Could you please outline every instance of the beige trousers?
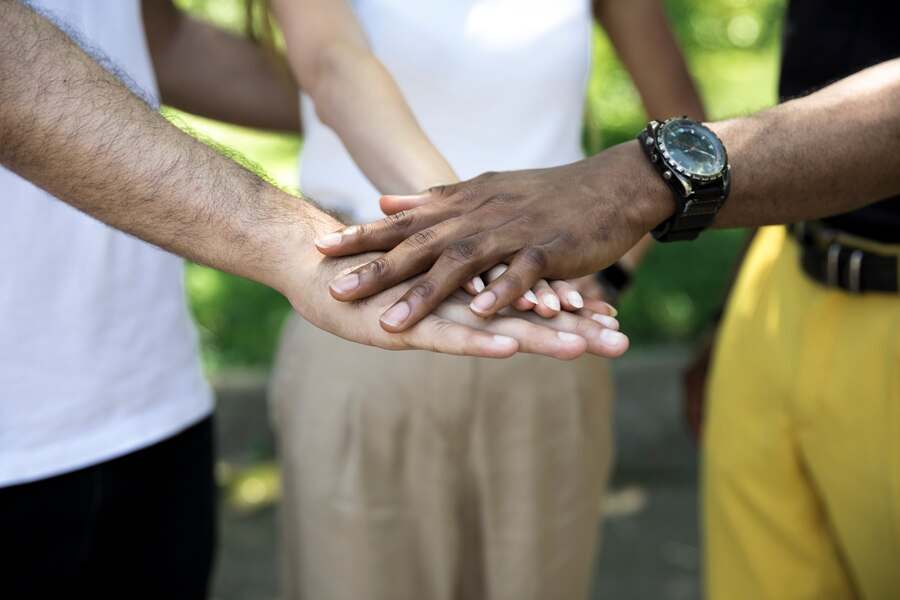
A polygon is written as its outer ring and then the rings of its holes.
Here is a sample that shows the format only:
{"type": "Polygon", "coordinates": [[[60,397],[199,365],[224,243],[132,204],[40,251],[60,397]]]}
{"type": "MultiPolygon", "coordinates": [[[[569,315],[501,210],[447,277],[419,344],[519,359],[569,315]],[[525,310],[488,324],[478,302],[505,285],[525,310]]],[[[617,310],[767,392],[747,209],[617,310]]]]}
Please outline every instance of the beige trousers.
{"type": "Polygon", "coordinates": [[[347,342],[292,317],[284,332],[272,385],[273,415],[279,440],[284,482],[282,517],[283,597],[294,600],[584,600],[589,590],[603,494],[611,463],[610,387],[607,362],[591,357],[567,363],[529,355],[503,360],[472,359],[421,352],[389,352],[347,342]]]}

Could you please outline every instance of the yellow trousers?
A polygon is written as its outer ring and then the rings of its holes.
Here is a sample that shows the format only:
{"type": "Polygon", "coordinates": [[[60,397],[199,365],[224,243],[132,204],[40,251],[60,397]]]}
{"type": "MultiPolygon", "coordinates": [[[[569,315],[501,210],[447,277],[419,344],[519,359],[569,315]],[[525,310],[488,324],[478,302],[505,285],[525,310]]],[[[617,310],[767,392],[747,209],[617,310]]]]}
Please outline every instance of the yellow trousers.
{"type": "Polygon", "coordinates": [[[714,360],[704,444],[703,487],[706,587],[711,600],[787,600],[900,599],[900,296],[892,294],[855,294],[824,288],[806,277],[799,266],[797,245],[780,226],[762,229],[750,250],[732,296],[714,360]]]}

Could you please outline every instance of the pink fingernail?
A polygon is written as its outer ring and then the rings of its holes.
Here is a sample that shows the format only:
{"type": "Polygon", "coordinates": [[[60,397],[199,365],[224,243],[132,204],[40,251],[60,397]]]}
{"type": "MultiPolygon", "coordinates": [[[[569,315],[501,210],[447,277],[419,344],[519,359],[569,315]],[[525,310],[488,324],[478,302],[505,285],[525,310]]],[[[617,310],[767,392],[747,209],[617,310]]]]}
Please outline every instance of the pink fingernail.
{"type": "Polygon", "coordinates": [[[331,283],[331,288],[338,293],[343,294],[349,293],[359,287],[359,275],[355,273],[351,273],[337,279],[331,283]]]}
{"type": "Polygon", "coordinates": [[[498,278],[502,275],[508,270],[508,266],[504,264],[499,264],[501,265],[497,265],[488,271],[487,275],[487,279],[491,282],[498,278]]]}
{"type": "Polygon", "coordinates": [[[619,324],[618,320],[612,317],[605,315],[598,314],[594,314],[591,318],[605,327],[609,329],[615,330],[619,330],[619,324]]]}
{"type": "Polygon", "coordinates": [[[472,279],[472,284],[476,292],[480,294],[485,288],[485,285],[481,277],[476,277],[472,279]]]}
{"type": "Polygon", "coordinates": [[[492,291],[487,291],[475,297],[470,304],[470,308],[476,312],[486,312],[496,303],[497,299],[496,295],[492,291]]]}
{"type": "Polygon", "coordinates": [[[341,243],[342,239],[342,235],[339,233],[330,233],[318,239],[315,243],[318,247],[325,248],[329,248],[337,246],[341,243]]]}
{"type": "Polygon", "coordinates": [[[579,309],[584,308],[584,302],[582,296],[578,292],[573,290],[568,292],[567,297],[568,301],[574,308],[579,309]]]}
{"type": "Polygon", "coordinates": [[[429,197],[430,195],[427,191],[422,193],[401,195],[397,194],[386,194],[382,197],[400,200],[406,200],[423,199],[429,197]]]}
{"type": "Polygon", "coordinates": [[[617,350],[623,347],[627,344],[627,337],[623,334],[612,329],[605,329],[600,332],[600,342],[604,345],[613,350],[617,350]]]}
{"type": "Polygon", "coordinates": [[[408,302],[402,301],[396,304],[383,314],[381,318],[381,321],[386,324],[395,327],[400,325],[407,319],[410,314],[410,308],[408,302]]]}
{"type": "Polygon", "coordinates": [[[559,300],[557,296],[553,294],[544,294],[542,297],[542,303],[548,308],[555,311],[559,311],[561,309],[559,300]]]}
{"type": "Polygon", "coordinates": [[[534,292],[532,290],[528,290],[524,295],[523,297],[528,301],[536,305],[539,303],[538,299],[534,292]]]}

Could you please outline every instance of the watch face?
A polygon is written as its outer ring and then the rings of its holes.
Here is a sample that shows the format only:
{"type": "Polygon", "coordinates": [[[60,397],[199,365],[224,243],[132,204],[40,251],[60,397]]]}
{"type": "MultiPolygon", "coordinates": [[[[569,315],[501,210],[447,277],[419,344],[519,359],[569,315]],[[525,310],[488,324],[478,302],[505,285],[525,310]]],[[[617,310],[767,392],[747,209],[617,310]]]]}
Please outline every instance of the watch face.
{"type": "Polygon", "coordinates": [[[717,176],[722,172],[726,165],[725,151],[721,143],[711,130],[702,125],[689,120],[680,119],[667,122],[661,129],[659,135],[659,145],[665,159],[676,167],[676,170],[705,179],[717,176]]]}

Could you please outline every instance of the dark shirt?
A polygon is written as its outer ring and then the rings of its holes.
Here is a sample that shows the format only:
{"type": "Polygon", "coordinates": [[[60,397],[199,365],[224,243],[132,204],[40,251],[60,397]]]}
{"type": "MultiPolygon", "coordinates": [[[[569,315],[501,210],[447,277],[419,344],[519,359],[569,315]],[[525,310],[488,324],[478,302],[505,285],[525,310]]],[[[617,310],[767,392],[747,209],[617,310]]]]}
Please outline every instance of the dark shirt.
{"type": "MultiPolygon", "coordinates": [[[[785,30],[785,39],[780,88],[782,101],[809,93],[868,67],[900,56],[900,0],[791,0],[785,30]]],[[[900,243],[900,197],[893,197],[848,213],[824,219],[830,226],[852,234],[887,243],[900,243]]]]}

